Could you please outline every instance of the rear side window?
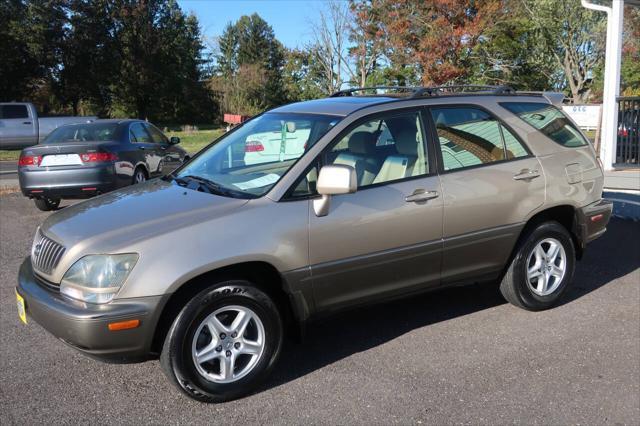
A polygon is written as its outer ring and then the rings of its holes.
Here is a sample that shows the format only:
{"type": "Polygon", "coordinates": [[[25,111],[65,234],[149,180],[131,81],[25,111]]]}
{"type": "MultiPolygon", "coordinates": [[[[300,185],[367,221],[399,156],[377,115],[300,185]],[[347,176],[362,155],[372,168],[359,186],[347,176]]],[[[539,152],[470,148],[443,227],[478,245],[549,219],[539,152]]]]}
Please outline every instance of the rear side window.
{"type": "Polygon", "coordinates": [[[541,103],[508,102],[499,104],[516,115],[527,123],[532,126],[557,143],[566,147],[578,147],[587,145],[588,141],[583,136],[580,132],[564,114],[561,110],[550,104],[541,103]]]}
{"type": "Polygon", "coordinates": [[[5,105],[0,107],[0,118],[7,119],[15,119],[28,118],[28,113],[26,105],[5,105]]]}
{"type": "Polygon", "coordinates": [[[445,107],[441,108],[431,108],[431,114],[437,130],[444,171],[464,168],[527,156],[528,152],[516,137],[497,120],[483,110],[470,107],[445,107]]]}

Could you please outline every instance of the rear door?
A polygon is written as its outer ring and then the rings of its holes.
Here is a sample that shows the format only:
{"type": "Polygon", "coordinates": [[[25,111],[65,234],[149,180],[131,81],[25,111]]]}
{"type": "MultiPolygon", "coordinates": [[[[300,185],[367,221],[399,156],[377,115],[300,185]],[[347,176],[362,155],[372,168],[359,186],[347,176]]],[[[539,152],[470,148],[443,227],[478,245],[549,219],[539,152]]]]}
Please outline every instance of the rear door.
{"type": "Polygon", "coordinates": [[[527,217],[545,201],[545,179],[538,161],[514,132],[488,111],[476,106],[447,106],[429,108],[432,133],[436,141],[444,202],[442,284],[481,279],[494,279],[501,273],[527,217]]]}
{"type": "Polygon", "coordinates": [[[0,106],[0,145],[3,147],[24,147],[33,145],[37,143],[37,124],[34,118],[30,117],[27,106],[23,104],[5,104],[0,106]]]}
{"type": "Polygon", "coordinates": [[[154,126],[148,123],[145,123],[146,128],[151,136],[152,140],[156,145],[156,152],[162,159],[162,170],[164,174],[172,171],[182,163],[182,159],[181,152],[179,148],[170,144],[168,138],[158,129],[154,126]]]}
{"type": "Polygon", "coordinates": [[[145,163],[151,176],[158,174],[160,166],[160,162],[162,158],[157,151],[158,147],[153,141],[143,122],[136,122],[131,124],[129,130],[130,141],[137,149],[139,153],[138,156],[140,160],[145,163]]]}
{"type": "MultiPolygon", "coordinates": [[[[358,192],[332,197],[330,210],[327,216],[317,217],[312,207],[309,212],[310,240],[309,254],[315,297],[318,310],[328,310],[423,289],[439,284],[442,240],[442,214],[443,206],[439,179],[432,162],[432,151],[427,149],[422,118],[419,110],[389,112],[357,122],[327,148],[322,157],[322,164],[345,164],[341,159],[348,158],[359,173],[358,192]],[[390,128],[383,144],[379,141],[382,127],[390,128]],[[364,167],[369,173],[360,173],[364,167]]],[[[307,176],[317,176],[317,171],[312,170],[307,176]]]]}

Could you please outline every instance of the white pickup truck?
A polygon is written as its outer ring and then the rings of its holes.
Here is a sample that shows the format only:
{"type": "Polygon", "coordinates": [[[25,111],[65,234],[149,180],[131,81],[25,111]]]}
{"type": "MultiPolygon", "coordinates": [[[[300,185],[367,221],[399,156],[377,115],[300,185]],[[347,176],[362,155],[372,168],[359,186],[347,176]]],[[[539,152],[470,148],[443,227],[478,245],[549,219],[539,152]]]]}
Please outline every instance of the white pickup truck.
{"type": "Polygon", "coordinates": [[[93,116],[77,117],[38,117],[37,111],[33,104],[27,103],[8,102],[6,103],[0,103],[0,149],[17,149],[35,145],[42,141],[52,130],[63,125],[68,124],[81,123],[94,120],[98,117],[93,116]]]}

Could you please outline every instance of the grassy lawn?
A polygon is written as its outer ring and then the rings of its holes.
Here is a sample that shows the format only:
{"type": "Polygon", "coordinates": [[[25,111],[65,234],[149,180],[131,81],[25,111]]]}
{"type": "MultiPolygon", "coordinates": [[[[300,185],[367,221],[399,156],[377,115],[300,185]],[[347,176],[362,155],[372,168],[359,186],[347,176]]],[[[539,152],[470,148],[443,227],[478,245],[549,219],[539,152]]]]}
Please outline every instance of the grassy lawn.
{"type": "MultiPolygon", "coordinates": [[[[190,154],[194,154],[202,148],[224,133],[224,129],[212,129],[208,130],[202,130],[186,132],[180,131],[170,131],[165,134],[169,137],[175,136],[180,137],[181,141],[180,145],[190,154]]],[[[20,154],[20,150],[0,150],[0,161],[17,161],[20,154]]]]}
{"type": "Polygon", "coordinates": [[[191,154],[194,154],[224,133],[224,129],[216,129],[214,130],[202,130],[190,132],[170,131],[165,134],[169,137],[176,136],[181,138],[180,146],[191,154]]]}

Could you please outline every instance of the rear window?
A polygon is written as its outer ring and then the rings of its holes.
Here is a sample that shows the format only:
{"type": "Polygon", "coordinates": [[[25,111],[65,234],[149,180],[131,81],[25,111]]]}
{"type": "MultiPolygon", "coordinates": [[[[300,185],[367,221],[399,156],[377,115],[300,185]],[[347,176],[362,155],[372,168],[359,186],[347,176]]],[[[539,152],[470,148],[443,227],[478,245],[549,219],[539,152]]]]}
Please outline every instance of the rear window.
{"type": "Polygon", "coordinates": [[[117,123],[93,123],[89,124],[83,124],[62,126],[56,129],[49,134],[43,142],[44,143],[78,142],[91,141],[111,141],[115,139],[115,135],[118,125],[117,123]]]}
{"type": "Polygon", "coordinates": [[[13,119],[28,118],[28,113],[26,105],[5,105],[0,107],[0,118],[5,119],[13,119]]]}
{"type": "Polygon", "coordinates": [[[499,104],[503,107],[513,113],[557,143],[566,147],[578,147],[587,145],[588,142],[581,133],[565,115],[562,111],[552,105],[545,103],[506,102],[499,104]]]}

